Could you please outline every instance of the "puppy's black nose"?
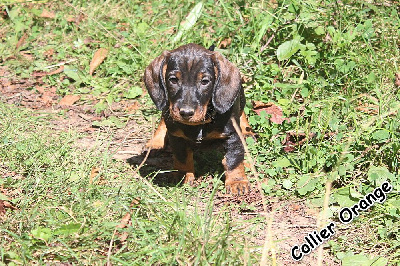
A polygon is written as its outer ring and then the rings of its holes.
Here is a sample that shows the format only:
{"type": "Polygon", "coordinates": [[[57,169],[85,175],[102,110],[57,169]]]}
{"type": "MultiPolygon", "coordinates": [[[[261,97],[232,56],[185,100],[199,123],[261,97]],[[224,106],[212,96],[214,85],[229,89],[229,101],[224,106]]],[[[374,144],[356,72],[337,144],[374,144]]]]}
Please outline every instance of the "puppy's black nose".
{"type": "Polygon", "coordinates": [[[179,111],[179,113],[182,117],[182,118],[186,119],[190,119],[194,114],[194,109],[188,106],[186,106],[182,107],[179,111]]]}

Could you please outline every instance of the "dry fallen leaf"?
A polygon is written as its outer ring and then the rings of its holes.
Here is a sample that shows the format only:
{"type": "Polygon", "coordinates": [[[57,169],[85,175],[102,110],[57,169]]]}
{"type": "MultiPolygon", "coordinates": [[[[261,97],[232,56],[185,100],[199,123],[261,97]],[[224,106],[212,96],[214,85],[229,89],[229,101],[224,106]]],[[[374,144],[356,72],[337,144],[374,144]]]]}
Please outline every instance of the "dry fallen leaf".
{"type": "Polygon", "coordinates": [[[265,111],[266,113],[271,115],[270,121],[277,124],[282,124],[283,121],[289,121],[289,119],[285,118],[283,118],[283,113],[281,108],[273,103],[264,103],[260,101],[253,101],[253,109],[259,116],[261,112],[261,111],[265,111]]]}
{"type": "Polygon", "coordinates": [[[4,202],[3,200],[0,200],[0,216],[4,214],[5,213],[5,209],[4,202]]]}
{"type": "Polygon", "coordinates": [[[33,77],[42,77],[47,75],[47,73],[46,72],[38,71],[32,71],[34,72],[30,75],[33,77]]]}
{"type": "Polygon", "coordinates": [[[286,132],[286,138],[283,144],[284,146],[284,151],[287,152],[291,152],[295,151],[296,148],[302,145],[308,140],[314,137],[315,135],[315,133],[309,133],[308,136],[304,133],[300,132],[293,131],[290,131],[286,132]]]}
{"type": "Polygon", "coordinates": [[[9,17],[7,12],[5,8],[6,7],[2,7],[1,9],[0,7],[0,17],[2,17],[4,19],[8,19],[9,17]]]}
{"type": "Polygon", "coordinates": [[[138,207],[136,206],[140,205],[141,198],[137,197],[139,198],[133,198],[133,199],[130,205],[131,208],[138,207]]]}
{"type": "Polygon", "coordinates": [[[39,87],[36,87],[36,89],[39,93],[44,94],[46,92],[46,88],[41,86],[37,86],[39,87]]]}
{"type": "Polygon", "coordinates": [[[61,66],[57,69],[47,73],[47,75],[52,75],[62,73],[64,70],[64,65],[61,66]]]}
{"type": "Polygon", "coordinates": [[[20,51],[20,55],[22,55],[26,60],[33,61],[34,58],[31,52],[32,51],[20,51]]]}
{"type": "Polygon", "coordinates": [[[81,24],[79,23],[81,22],[85,19],[85,15],[81,13],[79,15],[75,16],[70,15],[66,17],[67,22],[73,22],[77,25],[81,24]]]}
{"type": "Polygon", "coordinates": [[[366,104],[361,105],[355,108],[358,111],[365,112],[363,113],[371,114],[375,115],[378,114],[379,106],[374,104],[370,104],[366,103],[366,104]]]}
{"type": "Polygon", "coordinates": [[[0,216],[4,214],[5,213],[5,209],[7,208],[15,210],[16,210],[18,209],[9,202],[4,200],[0,200],[0,216]]]}
{"type": "Polygon", "coordinates": [[[94,70],[104,61],[107,56],[108,52],[108,50],[104,48],[99,48],[95,53],[90,64],[90,68],[89,73],[91,75],[93,75],[94,70]]]}
{"type": "Polygon", "coordinates": [[[397,73],[395,76],[395,85],[398,87],[400,87],[400,73],[397,73]]]}
{"type": "Polygon", "coordinates": [[[55,14],[54,13],[49,11],[45,9],[43,9],[42,14],[41,12],[40,17],[44,18],[48,18],[53,19],[55,18],[55,14]]]}
{"type": "Polygon", "coordinates": [[[269,6],[274,9],[278,7],[279,6],[277,0],[270,0],[269,2],[269,6]]]}
{"type": "Polygon", "coordinates": [[[291,207],[293,211],[297,211],[301,210],[301,206],[298,204],[294,204],[296,203],[290,205],[290,207],[291,207]]]}
{"type": "Polygon", "coordinates": [[[32,74],[33,77],[41,77],[45,76],[50,75],[58,74],[64,71],[64,67],[63,65],[61,66],[57,69],[50,72],[36,71],[35,70],[32,74]]]}
{"type": "Polygon", "coordinates": [[[323,40],[323,41],[327,43],[332,42],[332,38],[329,33],[328,32],[323,40]]]}
{"type": "MultiPolygon", "coordinates": [[[[65,97],[60,100],[59,104],[65,106],[70,106],[72,105],[80,99],[80,96],[78,95],[66,95],[65,97]]],[[[92,170],[93,172],[93,169],[92,170]]]]}
{"type": "Polygon", "coordinates": [[[126,110],[129,114],[135,113],[138,108],[139,108],[139,104],[136,100],[135,102],[127,107],[126,110]]]}
{"type": "Polygon", "coordinates": [[[92,184],[93,183],[93,179],[99,174],[100,170],[100,169],[94,166],[93,166],[91,170],[91,172],[89,178],[89,184],[92,184]]]}
{"type": "MultiPolygon", "coordinates": [[[[117,229],[121,229],[132,225],[131,218],[131,216],[129,212],[124,215],[125,216],[121,219],[121,223],[116,226],[117,229]]],[[[118,235],[121,242],[127,241],[126,240],[129,236],[128,232],[122,232],[122,234],[118,233],[116,234],[118,235]]]]}
{"type": "Polygon", "coordinates": [[[128,213],[127,212],[121,220],[121,223],[116,226],[116,228],[125,228],[128,224],[130,222],[131,216],[129,212],[128,213]]]}
{"type": "Polygon", "coordinates": [[[19,40],[16,45],[16,49],[20,48],[25,42],[26,38],[27,40],[28,34],[25,32],[24,34],[19,40]]]}
{"type": "Polygon", "coordinates": [[[46,57],[50,57],[54,55],[54,49],[52,48],[47,50],[43,53],[46,57]]]}
{"type": "Polygon", "coordinates": [[[224,39],[224,40],[220,42],[219,47],[219,48],[223,49],[228,47],[231,43],[232,42],[231,38],[228,38],[224,39]]]}
{"type": "Polygon", "coordinates": [[[120,236],[120,240],[121,242],[125,242],[129,236],[128,232],[123,232],[120,236]]]}

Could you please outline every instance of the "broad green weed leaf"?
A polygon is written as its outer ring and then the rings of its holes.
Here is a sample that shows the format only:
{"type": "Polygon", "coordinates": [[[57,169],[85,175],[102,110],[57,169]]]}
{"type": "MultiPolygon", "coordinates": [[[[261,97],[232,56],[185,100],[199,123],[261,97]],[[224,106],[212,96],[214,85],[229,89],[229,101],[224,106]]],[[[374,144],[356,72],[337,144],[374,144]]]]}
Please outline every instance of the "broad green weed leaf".
{"type": "Polygon", "coordinates": [[[100,113],[106,109],[107,109],[107,105],[104,101],[100,101],[94,106],[95,110],[96,113],[100,113]]]}
{"type": "Polygon", "coordinates": [[[264,193],[268,194],[273,188],[275,186],[276,182],[274,179],[269,179],[268,182],[265,183],[264,181],[261,185],[261,186],[264,191],[264,193]]]}
{"type": "Polygon", "coordinates": [[[357,255],[352,255],[344,257],[342,260],[342,266],[356,266],[354,265],[361,266],[365,266],[370,265],[370,261],[368,257],[366,255],[360,254],[355,254],[357,255]]]}
{"type": "Polygon", "coordinates": [[[350,188],[350,196],[355,199],[358,199],[356,200],[363,198],[361,197],[365,196],[356,190],[352,188],[350,188]]]}
{"type": "Polygon", "coordinates": [[[78,69],[70,66],[65,65],[64,68],[64,72],[66,76],[72,79],[79,84],[83,83],[82,76],[79,72],[78,69]]]}
{"type": "Polygon", "coordinates": [[[70,223],[72,224],[63,225],[53,233],[56,235],[65,235],[65,236],[73,234],[79,232],[80,228],[81,228],[81,224],[77,223],[70,223]]]}
{"type": "Polygon", "coordinates": [[[40,228],[34,229],[31,232],[31,233],[34,238],[46,241],[46,242],[50,239],[51,239],[53,235],[52,234],[52,230],[49,228],[44,228],[38,227],[40,228]]]}
{"type": "Polygon", "coordinates": [[[392,199],[388,201],[388,204],[390,204],[398,209],[400,209],[400,200],[392,199]]]}
{"type": "Polygon", "coordinates": [[[301,45],[301,49],[300,53],[306,60],[308,64],[313,65],[315,64],[317,59],[318,59],[319,55],[314,44],[312,43],[308,43],[305,45],[301,45]]]}
{"type": "Polygon", "coordinates": [[[107,120],[111,121],[115,127],[120,128],[121,128],[125,127],[125,123],[121,121],[118,117],[114,116],[110,116],[107,120]]]}
{"type": "Polygon", "coordinates": [[[378,259],[374,260],[371,264],[371,266],[384,266],[388,265],[388,259],[383,257],[379,257],[378,259]]]}
{"type": "Polygon", "coordinates": [[[280,168],[289,167],[291,165],[290,161],[286,158],[281,158],[279,159],[274,162],[273,163],[274,167],[282,167],[280,168]]]}
{"type": "Polygon", "coordinates": [[[141,22],[136,25],[135,30],[138,34],[144,34],[148,33],[148,31],[150,27],[146,22],[141,22]]]}
{"type": "Polygon", "coordinates": [[[389,140],[390,135],[389,131],[384,129],[382,129],[375,131],[372,135],[372,139],[373,139],[379,142],[385,142],[388,138],[389,140]]]}
{"type": "Polygon", "coordinates": [[[110,116],[110,117],[101,121],[95,121],[91,124],[94,126],[101,127],[114,127],[121,128],[125,127],[125,123],[121,121],[118,117],[114,116],[110,116]]]}
{"type": "Polygon", "coordinates": [[[105,119],[101,121],[94,121],[92,124],[92,126],[99,127],[110,127],[114,126],[114,123],[112,121],[105,119]]]}
{"type": "Polygon", "coordinates": [[[308,88],[304,87],[301,91],[300,93],[303,98],[305,98],[309,96],[309,92],[308,88]]]}
{"type": "Polygon", "coordinates": [[[0,200],[6,201],[10,200],[9,199],[7,196],[0,192],[0,200]]]}
{"type": "Polygon", "coordinates": [[[396,178],[395,178],[394,174],[390,173],[388,169],[385,167],[379,167],[371,166],[369,169],[367,174],[368,178],[369,181],[372,182],[377,186],[381,185],[384,181],[388,180],[389,181],[395,181],[396,178]]]}
{"type": "Polygon", "coordinates": [[[354,61],[348,61],[348,62],[342,59],[336,59],[334,62],[336,69],[340,72],[345,74],[350,72],[355,68],[356,64],[354,61]]]}
{"type": "Polygon", "coordinates": [[[297,187],[299,188],[306,184],[309,180],[310,178],[311,180],[311,176],[307,175],[302,175],[298,181],[297,183],[297,187]]]}
{"type": "Polygon", "coordinates": [[[285,189],[289,189],[291,188],[293,183],[289,179],[285,179],[284,181],[283,179],[282,185],[285,189]]]}
{"type": "Polygon", "coordinates": [[[375,31],[373,27],[373,24],[371,19],[369,19],[365,21],[364,24],[357,26],[357,30],[363,33],[361,34],[364,39],[370,39],[370,38],[375,36],[375,31]]]}
{"type": "Polygon", "coordinates": [[[316,30],[314,30],[317,35],[321,35],[325,34],[325,30],[323,26],[319,26],[314,29],[316,30]]]}
{"type": "Polygon", "coordinates": [[[370,266],[375,265],[373,266],[379,265],[377,266],[383,265],[387,265],[388,259],[381,257],[371,259],[365,255],[363,254],[355,254],[357,255],[353,255],[345,256],[342,260],[342,266],[370,266]]]}
{"type": "Polygon", "coordinates": [[[337,131],[339,126],[340,121],[337,117],[333,115],[330,121],[329,122],[329,126],[332,131],[337,131]]]}
{"type": "Polygon", "coordinates": [[[246,140],[247,145],[252,146],[256,143],[255,142],[253,138],[254,137],[247,137],[246,140]]]}
{"type": "Polygon", "coordinates": [[[346,257],[348,256],[352,256],[355,254],[352,252],[337,252],[336,256],[337,258],[337,259],[341,260],[346,257]]]}
{"type": "Polygon", "coordinates": [[[352,205],[357,202],[358,202],[358,200],[352,197],[349,187],[339,188],[336,192],[333,193],[333,197],[338,204],[342,207],[348,207],[352,205]]]}
{"type": "Polygon", "coordinates": [[[288,59],[296,53],[301,47],[300,38],[294,38],[293,40],[287,41],[283,43],[278,47],[277,52],[277,57],[279,61],[287,60],[288,59]]]}
{"type": "Polygon", "coordinates": [[[342,165],[341,164],[338,168],[338,173],[340,176],[344,176],[346,173],[346,167],[342,165]]]}
{"type": "Polygon", "coordinates": [[[143,92],[141,88],[137,86],[133,86],[135,87],[131,87],[128,91],[124,92],[123,97],[127,98],[128,99],[133,99],[137,97],[142,95],[143,92]]]}
{"type": "Polygon", "coordinates": [[[319,182],[319,179],[317,178],[307,176],[309,177],[309,181],[305,184],[303,186],[299,186],[299,182],[296,186],[300,188],[296,191],[302,196],[305,195],[310,192],[316,189],[319,182]]]}
{"type": "Polygon", "coordinates": [[[370,73],[367,77],[367,81],[368,83],[372,83],[376,80],[376,76],[374,72],[370,72],[370,73]]]}

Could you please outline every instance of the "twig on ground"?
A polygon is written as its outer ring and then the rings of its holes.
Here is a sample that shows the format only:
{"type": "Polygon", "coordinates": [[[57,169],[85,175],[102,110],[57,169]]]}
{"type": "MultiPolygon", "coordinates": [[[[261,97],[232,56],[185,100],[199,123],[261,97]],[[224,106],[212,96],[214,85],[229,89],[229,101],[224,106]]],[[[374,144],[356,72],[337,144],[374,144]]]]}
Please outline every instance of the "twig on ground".
{"type": "Polygon", "coordinates": [[[61,66],[68,64],[72,62],[77,61],[77,59],[71,59],[64,62],[61,62],[57,64],[44,67],[44,69],[48,69],[61,66]]]}
{"type": "Polygon", "coordinates": [[[271,251],[272,265],[276,265],[276,252],[272,238],[272,231],[273,211],[267,215],[267,206],[265,197],[262,191],[261,183],[258,179],[258,174],[255,168],[255,164],[251,156],[244,138],[239,126],[234,118],[230,118],[236,131],[239,136],[246,153],[247,159],[249,161],[251,170],[253,174],[257,180],[257,186],[261,196],[264,210],[264,215],[267,221],[267,226],[265,234],[265,240],[263,248],[262,257],[259,265],[266,265],[271,264],[267,262],[268,255],[268,251],[271,251]]]}
{"type": "MultiPolygon", "coordinates": [[[[332,181],[328,180],[327,181],[325,185],[325,193],[324,200],[323,211],[318,220],[317,225],[318,229],[320,229],[326,225],[327,219],[327,210],[329,207],[329,198],[331,193],[331,189],[332,181]]],[[[322,266],[323,258],[323,245],[320,245],[318,249],[317,265],[320,266],[322,266]]]]}
{"type": "Polygon", "coordinates": [[[269,44],[275,36],[274,33],[260,49],[260,52],[263,52],[269,45],[269,44]]]}
{"type": "Polygon", "coordinates": [[[111,254],[112,248],[113,243],[116,232],[116,228],[113,233],[112,237],[110,241],[109,247],[107,255],[107,261],[106,265],[109,266],[111,266],[112,265],[110,261],[111,254]]]}

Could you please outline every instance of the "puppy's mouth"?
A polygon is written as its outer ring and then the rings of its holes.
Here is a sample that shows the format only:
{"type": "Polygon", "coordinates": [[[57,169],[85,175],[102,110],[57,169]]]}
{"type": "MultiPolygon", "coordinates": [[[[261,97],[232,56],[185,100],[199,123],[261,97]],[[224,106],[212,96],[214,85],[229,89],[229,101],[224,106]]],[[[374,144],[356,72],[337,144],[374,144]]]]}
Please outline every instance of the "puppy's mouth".
{"type": "Polygon", "coordinates": [[[198,106],[197,108],[193,109],[189,107],[177,108],[179,107],[174,106],[171,104],[169,109],[171,118],[175,121],[186,125],[200,125],[209,123],[213,120],[214,112],[212,106],[198,106]]]}

